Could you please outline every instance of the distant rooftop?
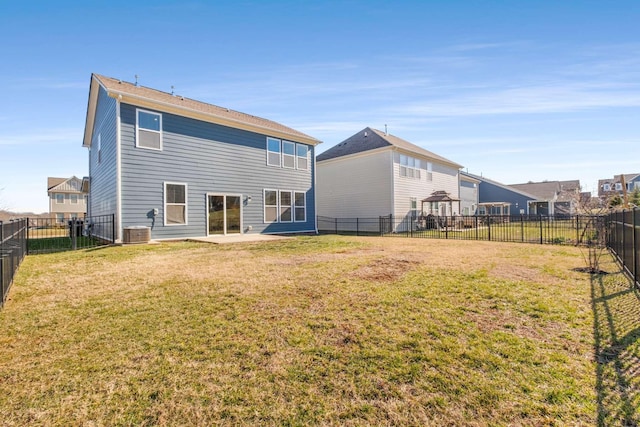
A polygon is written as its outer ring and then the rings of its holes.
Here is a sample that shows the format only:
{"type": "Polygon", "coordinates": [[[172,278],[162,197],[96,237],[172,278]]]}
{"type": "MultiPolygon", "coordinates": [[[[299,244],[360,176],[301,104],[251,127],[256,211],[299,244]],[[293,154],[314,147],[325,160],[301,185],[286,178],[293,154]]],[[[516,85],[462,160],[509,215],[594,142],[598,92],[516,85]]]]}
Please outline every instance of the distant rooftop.
{"type": "Polygon", "coordinates": [[[462,166],[454,162],[425,149],[393,135],[368,127],[343,141],[317,156],[319,162],[364,152],[380,148],[393,146],[431,159],[458,168],[462,168],[462,166]]]}

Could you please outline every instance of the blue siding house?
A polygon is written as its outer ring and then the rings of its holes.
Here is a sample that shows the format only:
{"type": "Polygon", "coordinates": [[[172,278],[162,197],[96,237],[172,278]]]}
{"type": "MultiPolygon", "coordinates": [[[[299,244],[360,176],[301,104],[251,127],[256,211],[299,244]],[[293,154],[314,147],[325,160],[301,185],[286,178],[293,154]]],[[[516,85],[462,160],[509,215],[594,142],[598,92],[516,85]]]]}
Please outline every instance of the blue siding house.
{"type": "Polygon", "coordinates": [[[272,121],[93,73],[91,79],[83,145],[89,152],[89,177],[88,216],[114,214],[116,222],[116,240],[120,242],[127,227],[150,227],[152,240],[250,233],[295,233],[316,232],[315,162],[315,147],[320,141],[303,133],[272,121]]]}
{"type": "Polygon", "coordinates": [[[478,208],[476,214],[481,215],[489,214],[494,215],[518,215],[522,214],[526,215],[531,214],[529,207],[530,203],[536,200],[536,196],[489,179],[466,172],[460,172],[461,176],[479,181],[478,188],[478,208]]]}

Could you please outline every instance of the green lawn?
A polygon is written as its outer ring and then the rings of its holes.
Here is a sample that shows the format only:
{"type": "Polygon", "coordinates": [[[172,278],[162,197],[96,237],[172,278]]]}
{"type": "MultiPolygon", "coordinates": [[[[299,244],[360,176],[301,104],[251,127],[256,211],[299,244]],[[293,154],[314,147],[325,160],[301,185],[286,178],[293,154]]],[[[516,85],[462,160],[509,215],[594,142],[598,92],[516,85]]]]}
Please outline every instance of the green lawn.
{"type": "Polygon", "coordinates": [[[21,266],[0,319],[0,424],[5,425],[606,425],[639,422],[640,301],[610,261],[600,267],[615,274],[592,276],[572,270],[584,266],[581,250],[571,247],[417,239],[320,236],[265,243],[222,245],[179,243],[117,247],[31,256],[21,266]]]}

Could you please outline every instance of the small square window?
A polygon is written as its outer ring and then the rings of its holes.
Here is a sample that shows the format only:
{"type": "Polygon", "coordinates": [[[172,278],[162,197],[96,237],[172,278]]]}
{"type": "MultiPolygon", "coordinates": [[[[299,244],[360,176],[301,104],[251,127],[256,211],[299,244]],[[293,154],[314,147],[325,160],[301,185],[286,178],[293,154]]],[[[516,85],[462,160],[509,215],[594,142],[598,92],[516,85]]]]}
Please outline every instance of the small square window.
{"type": "Polygon", "coordinates": [[[73,204],[78,204],[78,195],[76,194],[71,194],[70,197],[70,203],[73,204]]]}
{"type": "Polygon", "coordinates": [[[56,204],[64,204],[64,198],[65,200],[64,194],[57,193],[55,197],[56,197],[56,204]]]}

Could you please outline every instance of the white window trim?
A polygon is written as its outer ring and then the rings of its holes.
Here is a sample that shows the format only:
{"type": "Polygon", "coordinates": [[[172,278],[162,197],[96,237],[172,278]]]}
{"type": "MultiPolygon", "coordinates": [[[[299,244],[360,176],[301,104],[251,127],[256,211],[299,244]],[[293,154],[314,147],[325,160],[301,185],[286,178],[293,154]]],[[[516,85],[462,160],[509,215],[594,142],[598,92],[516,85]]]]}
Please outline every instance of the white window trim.
{"type": "Polygon", "coordinates": [[[296,143],[292,142],[293,141],[282,140],[281,145],[281,152],[282,160],[281,162],[282,168],[289,169],[296,169],[297,164],[296,151],[297,150],[296,143]],[[293,146],[293,155],[289,154],[285,154],[285,152],[284,148],[285,144],[288,144],[293,146]],[[293,160],[293,166],[286,166],[285,163],[285,158],[292,158],[293,160]]]}
{"type": "Polygon", "coordinates": [[[295,159],[296,169],[301,170],[307,170],[309,169],[308,160],[309,151],[310,151],[308,146],[304,144],[296,144],[295,149],[295,159]],[[298,146],[302,146],[306,148],[307,151],[307,155],[303,157],[304,156],[298,156],[298,146]],[[301,157],[305,159],[307,164],[306,167],[302,168],[299,165],[299,159],[301,159],[301,157]]]}
{"type": "Polygon", "coordinates": [[[57,204],[63,204],[65,203],[65,199],[64,194],[60,193],[56,193],[55,196],[56,205],[57,204]],[[63,201],[59,201],[58,199],[58,196],[61,196],[62,200],[63,201]]]}
{"type": "Polygon", "coordinates": [[[280,214],[279,207],[279,190],[275,189],[263,189],[263,223],[267,224],[278,223],[279,221],[279,212],[280,214]],[[268,205],[266,203],[266,192],[268,191],[272,191],[276,193],[276,205],[268,205]],[[275,206],[276,208],[276,219],[273,221],[268,221],[266,217],[266,208],[269,207],[273,208],[275,206]]]}
{"type": "MultiPolygon", "coordinates": [[[[164,226],[170,227],[187,226],[188,224],[188,183],[164,181],[163,186],[163,220],[164,226]],[[167,185],[181,185],[185,187],[185,200],[184,204],[185,208],[185,224],[167,224],[167,185]]],[[[181,205],[183,204],[177,203],[172,203],[172,205],[181,205]]]]}
{"type": "Polygon", "coordinates": [[[73,204],[78,204],[79,202],[79,198],[77,194],[70,194],[69,199],[70,197],[70,203],[73,204]],[[75,202],[74,200],[75,197],[75,202]]]}
{"type": "Polygon", "coordinates": [[[282,140],[275,138],[271,137],[267,137],[266,140],[266,165],[272,167],[278,167],[278,168],[282,167],[282,156],[283,152],[282,145],[282,140]],[[271,140],[278,141],[279,145],[278,160],[278,165],[272,164],[269,161],[269,153],[276,153],[269,150],[269,140],[271,140]]]}
{"type": "Polygon", "coordinates": [[[291,190],[280,190],[278,193],[278,204],[279,208],[278,213],[278,222],[283,223],[290,223],[294,222],[294,213],[295,215],[294,208],[293,191],[291,190]],[[284,193],[289,193],[290,197],[290,203],[288,206],[291,212],[291,220],[286,221],[281,219],[281,213],[283,206],[281,200],[281,195],[284,193]]]}
{"type": "Polygon", "coordinates": [[[162,114],[157,112],[143,109],[136,108],[136,148],[138,148],[156,151],[163,151],[163,128],[162,121],[163,119],[162,114]],[[142,112],[159,116],[159,131],[143,128],[143,131],[148,132],[156,133],[160,135],[160,148],[155,148],[143,146],[142,147],[139,143],[140,140],[139,135],[140,128],[139,123],[139,112],[142,112]]]}
{"type": "Polygon", "coordinates": [[[398,160],[399,170],[399,177],[406,178],[414,180],[421,180],[421,166],[423,161],[415,157],[408,155],[403,154],[399,154],[398,160]],[[407,163],[409,163],[409,159],[413,160],[414,166],[404,165],[402,163],[402,159],[403,157],[407,158],[407,163]]]}
{"type": "Polygon", "coordinates": [[[306,209],[307,203],[306,192],[302,191],[293,191],[293,198],[292,202],[293,206],[293,218],[294,222],[306,222],[307,220],[307,207],[306,209]],[[297,220],[296,217],[296,209],[301,207],[304,208],[304,220],[297,220]],[[297,206],[296,203],[296,194],[303,194],[304,200],[304,206],[297,206]]]}

